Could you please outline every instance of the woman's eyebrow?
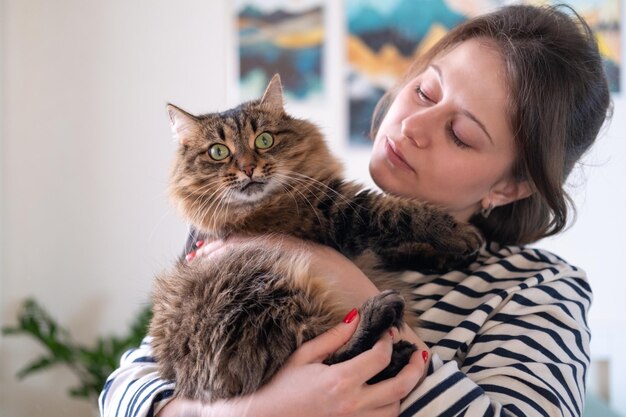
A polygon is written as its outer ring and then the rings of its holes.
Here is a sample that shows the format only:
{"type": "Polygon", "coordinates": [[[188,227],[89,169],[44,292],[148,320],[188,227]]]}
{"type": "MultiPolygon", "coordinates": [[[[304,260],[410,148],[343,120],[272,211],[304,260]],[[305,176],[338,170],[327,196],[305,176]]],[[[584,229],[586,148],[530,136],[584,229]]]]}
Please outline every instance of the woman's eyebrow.
{"type": "MultiPolygon", "coordinates": [[[[492,145],[495,145],[492,138],[485,126],[475,115],[466,109],[461,109],[461,113],[469,118],[475,122],[484,132],[486,134],[492,145]]],[[[433,69],[437,74],[442,87],[444,86],[444,79],[442,71],[440,67],[435,64],[430,64],[429,67],[433,69]]]]}

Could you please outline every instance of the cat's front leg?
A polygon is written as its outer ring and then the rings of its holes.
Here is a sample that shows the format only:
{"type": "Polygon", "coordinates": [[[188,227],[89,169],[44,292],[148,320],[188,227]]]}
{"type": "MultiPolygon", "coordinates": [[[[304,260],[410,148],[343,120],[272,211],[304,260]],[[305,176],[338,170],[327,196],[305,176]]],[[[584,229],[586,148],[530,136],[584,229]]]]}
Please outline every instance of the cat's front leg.
{"type": "MultiPolygon", "coordinates": [[[[386,195],[375,195],[370,193],[363,196],[357,196],[361,200],[355,210],[360,212],[356,219],[368,219],[368,228],[355,228],[365,234],[360,237],[368,245],[362,249],[370,249],[378,254],[386,268],[398,270],[407,269],[424,269],[447,270],[469,264],[476,256],[483,242],[482,234],[473,225],[458,221],[452,216],[434,205],[416,200],[386,195]]],[[[363,242],[352,243],[357,246],[363,242]]]]}
{"type": "MultiPolygon", "coordinates": [[[[446,271],[460,268],[468,265],[476,259],[480,248],[484,240],[477,228],[470,224],[459,222],[451,216],[433,207],[427,207],[428,215],[427,220],[413,217],[411,221],[402,221],[397,227],[404,231],[396,235],[388,234],[381,234],[372,240],[372,249],[379,257],[386,269],[397,270],[446,271]]],[[[422,215],[423,210],[419,210],[416,215],[422,215]]]]}
{"type": "Polygon", "coordinates": [[[324,218],[328,219],[328,228],[320,228],[321,242],[335,247],[352,259],[369,249],[374,251],[382,261],[385,269],[398,270],[406,269],[421,270],[448,270],[470,263],[475,257],[483,241],[481,234],[474,226],[458,221],[443,210],[431,204],[414,199],[378,193],[364,190],[357,184],[349,182],[342,182],[333,186],[335,193],[341,197],[319,203],[324,218]]]}

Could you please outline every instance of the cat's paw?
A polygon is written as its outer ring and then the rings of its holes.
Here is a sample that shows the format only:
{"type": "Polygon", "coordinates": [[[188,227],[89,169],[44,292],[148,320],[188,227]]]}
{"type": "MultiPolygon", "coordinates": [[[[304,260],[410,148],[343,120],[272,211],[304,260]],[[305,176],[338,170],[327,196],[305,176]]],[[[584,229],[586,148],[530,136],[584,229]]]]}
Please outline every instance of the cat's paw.
{"type": "Polygon", "coordinates": [[[452,216],[445,216],[441,223],[433,226],[432,233],[437,234],[432,246],[435,250],[452,255],[452,257],[465,258],[471,258],[477,254],[484,241],[482,234],[476,227],[468,223],[457,222],[452,216]]]}
{"type": "MultiPolygon", "coordinates": [[[[362,335],[367,336],[362,339],[363,346],[373,345],[386,332],[392,327],[401,328],[403,324],[404,311],[405,307],[405,300],[400,294],[392,290],[386,290],[366,301],[362,307],[361,318],[365,326],[362,335]]],[[[416,349],[415,344],[402,340],[394,344],[390,364],[382,371],[366,382],[372,384],[392,377],[398,374],[403,367],[408,363],[412,354],[416,349]]]]}
{"type": "Polygon", "coordinates": [[[360,320],[357,329],[350,340],[339,350],[326,360],[325,363],[329,364],[341,362],[350,359],[359,354],[372,348],[377,341],[387,332],[393,327],[400,328],[403,324],[403,319],[405,304],[404,298],[398,292],[391,290],[386,290],[371,298],[365,301],[359,310],[360,320]]]}
{"type": "Polygon", "coordinates": [[[482,233],[474,226],[468,223],[457,223],[457,229],[456,234],[458,235],[459,245],[459,254],[463,257],[472,257],[478,253],[484,241],[482,233]]]}
{"type": "Polygon", "coordinates": [[[393,327],[399,328],[403,322],[405,304],[405,300],[398,292],[391,290],[386,290],[369,299],[362,305],[360,313],[362,324],[373,339],[374,344],[386,331],[393,327]]]}

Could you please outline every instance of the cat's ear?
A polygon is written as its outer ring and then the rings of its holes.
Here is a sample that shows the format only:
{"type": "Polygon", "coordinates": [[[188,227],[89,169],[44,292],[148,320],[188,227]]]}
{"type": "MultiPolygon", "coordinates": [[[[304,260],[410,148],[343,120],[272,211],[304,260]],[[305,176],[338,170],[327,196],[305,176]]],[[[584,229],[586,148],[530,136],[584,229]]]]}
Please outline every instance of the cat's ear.
{"type": "Polygon", "coordinates": [[[167,104],[166,108],[169,116],[171,128],[174,135],[181,145],[185,145],[194,137],[199,133],[198,121],[196,117],[177,107],[171,104],[167,104]]]}
{"type": "Polygon", "coordinates": [[[275,74],[270,81],[260,101],[261,104],[266,105],[275,109],[280,110],[284,110],[283,103],[283,92],[281,80],[279,74],[275,74]]]}

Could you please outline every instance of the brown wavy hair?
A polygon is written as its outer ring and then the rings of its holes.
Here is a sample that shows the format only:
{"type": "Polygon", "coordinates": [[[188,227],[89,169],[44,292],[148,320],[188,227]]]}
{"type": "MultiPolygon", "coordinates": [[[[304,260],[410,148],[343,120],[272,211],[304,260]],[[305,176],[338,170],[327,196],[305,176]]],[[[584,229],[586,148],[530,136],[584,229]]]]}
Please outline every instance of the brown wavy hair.
{"type": "Polygon", "coordinates": [[[575,164],[595,141],[600,129],[611,112],[611,101],[602,61],[594,35],[585,21],[571,8],[565,5],[542,7],[518,5],[505,7],[467,21],[450,31],[424,55],[417,59],[398,84],[383,96],[375,108],[370,134],[373,139],[389,107],[400,89],[424,70],[433,59],[445,53],[465,40],[479,38],[495,44],[504,62],[506,82],[509,89],[508,112],[515,142],[516,156],[512,174],[518,181],[527,180],[534,192],[530,197],[494,209],[487,219],[477,213],[469,220],[482,230],[487,239],[505,244],[526,244],[562,231],[566,226],[570,209],[575,210],[572,200],[564,189],[565,181],[575,164]]]}

